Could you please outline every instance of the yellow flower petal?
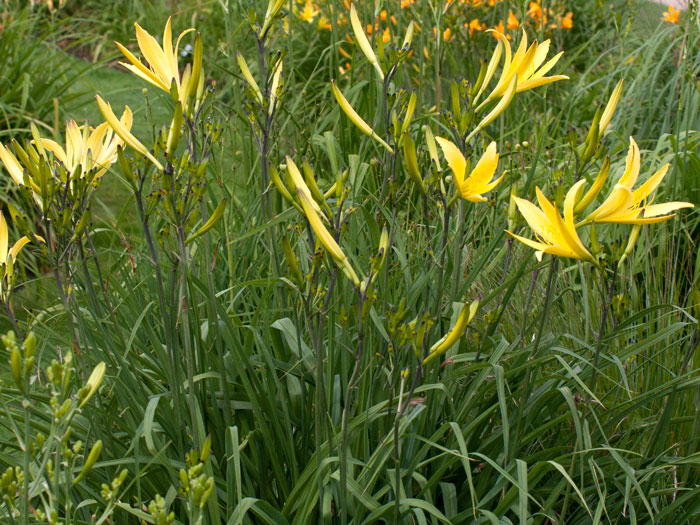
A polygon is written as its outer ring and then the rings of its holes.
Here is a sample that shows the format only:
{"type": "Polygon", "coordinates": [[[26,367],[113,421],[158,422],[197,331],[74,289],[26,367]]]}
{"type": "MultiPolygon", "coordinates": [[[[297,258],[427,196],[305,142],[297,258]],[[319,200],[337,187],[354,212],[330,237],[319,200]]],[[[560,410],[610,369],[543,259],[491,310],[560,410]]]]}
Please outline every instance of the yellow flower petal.
{"type": "Polygon", "coordinates": [[[6,221],[2,212],[0,212],[0,264],[5,264],[7,260],[8,248],[8,232],[7,225],[6,221]]]}
{"type": "Polygon", "coordinates": [[[24,184],[24,171],[14,154],[2,144],[0,144],[0,159],[4,165],[14,182],[20,186],[24,184]]]}
{"type": "Polygon", "coordinates": [[[670,166],[668,163],[663,166],[637,189],[633,191],[633,200],[635,203],[639,203],[650,195],[658,186],[660,184],[667,173],[670,166]]]}
{"type": "Polygon", "coordinates": [[[499,156],[497,152],[497,146],[495,141],[492,141],[488,146],[475,167],[471,172],[469,178],[473,180],[475,185],[484,185],[490,182],[497,168],[499,156]]]}
{"type": "Polygon", "coordinates": [[[626,161],[626,169],[618,184],[625,187],[630,190],[632,189],[638,177],[640,169],[640,152],[637,144],[633,137],[630,137],[630,145],[626,161]]]}
{"type": "Polygon", "coordinates": [[[590,221],[603,222],[608,218],[625,210],[633,201],[632,193],[628,188],[617,184],[612,192],[599,208],[593,211],[586,219],[586,221],[590,221]]]}
{"type": "Polygon", "coordinates": [[[444,156],[453,174],[457,186],[460,187],[464,181],[466,173],[466,160],[465,158],[457,146],[449,140],[442,137],[435,137],[436,141],[441,148],[444,156]]]}
{"type": "MultiPolygon", "coordinates": [[[[100,110],[103,116],[117,135],[127,144],[139,153],[147,158],[160,170],[164,169],[162,165],[148,150],[125,126],[121,120],[117,119],[113,112],[109,103],[104,101],[99,95],[95,95],[100,110]]],[[[128,110],[128,105],[125,110],[128,110]]]]}
{"type": "Polygon", "coordinates": [[[657,204],[646,206],[644,209],[644,218],[654,217],[658,217],[680,209],[688,208],[692,208],[695,206],[691,203],[687,202],[669,202],[667,203],[657,204]]]}
{"type": "MultiPolygon", "coordinates": [[[[30,242],[30,239],[26,236],[21,237],[12,247],[9,251],[9,255],[12,259],[13,262],[16,261],[18,255],[24,246],[30,242]]],[[[40,240],[44,240],[40,238],[40,240]]]]}

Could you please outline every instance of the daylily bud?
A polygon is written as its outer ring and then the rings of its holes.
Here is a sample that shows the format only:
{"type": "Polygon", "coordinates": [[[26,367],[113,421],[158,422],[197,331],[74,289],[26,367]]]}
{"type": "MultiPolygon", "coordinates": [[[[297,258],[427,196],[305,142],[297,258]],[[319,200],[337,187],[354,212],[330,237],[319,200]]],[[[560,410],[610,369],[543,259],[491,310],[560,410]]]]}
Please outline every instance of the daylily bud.
{"type": "Polygon", "coordinates": [[[580,160],[583,165],[592,158],[600,143],[599,124],[602,112],[599,108],[594,117],[594,119],[588,134],[581,148],[580,160]]]}
{"type": "Polygon", "coordinates": [[[26,337],[23,344],[24,352],[26,357],[30,357],[34,356],[37,344],[37,340],[34,332],[30,332],[26,337]]]}
{"type": "Polygon", "coordinates": [[[380,272],[386,258],[386,253],[389,248],[389,237],[387,228],[384,226],[381,234],[377,254],[372,260],[371,266],[372,274],[376,276],[380,272]]]}
{"type": "Polygon", "coordinates": [[[289,267],[291,274],[299,286],[303,285],[304,281],[303,275],[300,269],[298,259],[294,253],[292,248],[287,237],[283,235],[282,240],[282,246],[285,259],[289,267]]]}
{"type": "Polygon", "coordinates": [[[424,366],[433,359],[447,351],[450,347],[460,339],[466,330],[467,326],[474,317],[478,309],[479,301],[475,301],[470,306],[465,303],[453,328],[444,336],[430,348],[430,354],[422,361],[424,366]]]}
{"type": "Polygon", "coordinates": [[[374,131],[359,115],[352,107],[335,83],[335,81],[331,81],[331,85],[332,91],[338,103],[343,111],[348,117],[362,132],[375,140],[393,154],[393,149],[382,139],[377,135],[374,131]]]}
{"type": "Polygon", "coordinates": [[[217,206],[207,221],[195,232],[187,238],[185,242],[188,243],[192,242],[192,241],[210,230],[217,224],[223,215],[227,203],[227,199],[223,199],[217,206]]]}
{"type": "Polygon", "coordinates": [[[182,484],[183,488],[186,492],[189,491],[190,486],[188,477],[186,472],[184,469],[180,469],[179,474],[180,480],[182,484]]]}
{"type": "Polygon", "coordinates": [[[73,483],[74,485],[81,481],[93,467],[99,458],[101,453],[103,444],[101,440],[98,440],[93,446],[78,476],[74,479],[73,483]]]}
{"type": "Polygon", "coordinates": [[[421,194],[425,196],[426,192],[425,187],[419,171],[415,148],[415,144],[409,133],[406,133],[403,138],[403,145],[404,161],[407,173],[419,189],[421,194]]]}
{"type": "MultiPolygon", "coordinates": [[[[197,33],[195,40],[192,67],[192,71],[188,86],[189,92],[187,98],[188,102],[192,97],[199,98],[198,93],[199,86],[204,77],[202,70],[203,54],[203,47],[201,34],[197,33]]],[[[183,86],[187,85],[183,81],[183,86]]]]}
{"type": "Polygon", "coordinates": [[[616,86],[605,108],[599,121],[599,135],[602,136],[604,132],[608,127],[620,98],[624,79],[621,79],[616,86]]]}
{"type": "Polygon", "coordinates": [[[277,170],[274,166],[270,165],[269,169],[270,177],[273,183],[285,200],[296,207],[298,207],[292,196],[282,181],[277,170]]]}
{"type": "Polygon", "coordinates": [[[201,453],[200,454],[200,461],[205,462],[206,462],[209,456],[211,449],[211,435],[208,435],[203,444],[201,453]]]}
{"type": "Polygon", "coordinates": [[[317,184],[314,174],[310,165],[305,158],[302,164],[302,170],[304,174],[304,179],[310,191],[313,198],[321,205],[325,207],[327,206],[324,196],[317,184]]]}
{"type": "Polygon", "coordinates": [[[170,157],[174,154],[182,134],[182,126],[184,121],[183,114],[183,108],[181,103],[177,101],[175,108],[167,139],[165,151],[167,156],[170,157]]]}
{"type": "Polygon", "coordinates": [[[270,89],[270,98],[268,110],[268,115],[272,115],[276,108],[279,92],[280,82],[283,66],[283,62],[281,56],[273,67],[274,68],[274,72],[270,89]]]}
{"type": "Polygon", "coordinates": [[[417,96],[415,91],[411,93],[405,114],[404,113],[403,123],[401,127],[401,137],[403,137],[406,132],[409,128],[412,121],[416,106],[417,102],[417,96]]]}
{"type": "Polygon", "coordinates": [[[23,369],[22,362],[22,357],[19,349],[15,345],[11,351],[10,358],[11,370],[13,379],[17,387],[20,391],[24,392],[24,384],[22,370],[23,369]]]}
{"type": "Polygon", "coordinates": [[[375,69],[383,82],[384,79],[384,73],[364,31],[362,24],[359,19],[354,3],[350,7],[350,18],[351,24],[355,38],[362,52],[375,69]]]}
{"type": "Polygon", "coordinates": [[[442,170],[437,149],[437,144],[435,140],[434,136],[430,128],[426,124],[422,128],[425,135],[425,138],[431,160],[436,167],[438,172],[441,172],[442,170]]]}
{"type": "Polygon", "coordinates": [[[478,91],[482,84],[485,78],[487,70],[487,63],[482,62],[476,81],[469,92],[469,96],[473,98],[478,91]]]}
{"type": "Polygon", "coordinates": [[[453,80],[450,87],[451,98],[451,102],[453,117],[456,122],[461,121],[462,117],[459,88],[458,84],[453,80]]]}
{"type": "Polygon", "coordinates": [[[411,47],[413,37],[415,24],[411,20],[407,29],[404,40],[402,44],[402,51],[406,51],[411,47]]]}
{"type": "Polygon", "coordinates": [[[79,238],[80,238],[91,218],[91,214],[90,209],[87,209],[82,215],[78,223],[75,228],[74,232],[71,238],[71,241],[74,242],[79,238]]]}
{"type": "Polygon", "coordinates": [[[638,238],[641,228],[641,224],[635,224],[632,229],[624,252],[619,262],[620,266],[624,260],[630,256],[633,250],[635,244],[638,238]]]}
{"type": "Polygon", "coordinates": [[[242,74],[255,96],[257,101],[261,106],[263,103],[263,96],[261,91],[257,83],[252,75],[245,59],[241,53],[237,50],[236,57],[237,63],[242,74]]]}
{"type": "Polygon", "coordinates": [[[92,396],[101,384],[106,370],[106,364],[102,361],[94,369],[88,379],[86,386],[89,389],[81,396],[79,396],[80,400],[79,408],[82,408],[92,396]]]}

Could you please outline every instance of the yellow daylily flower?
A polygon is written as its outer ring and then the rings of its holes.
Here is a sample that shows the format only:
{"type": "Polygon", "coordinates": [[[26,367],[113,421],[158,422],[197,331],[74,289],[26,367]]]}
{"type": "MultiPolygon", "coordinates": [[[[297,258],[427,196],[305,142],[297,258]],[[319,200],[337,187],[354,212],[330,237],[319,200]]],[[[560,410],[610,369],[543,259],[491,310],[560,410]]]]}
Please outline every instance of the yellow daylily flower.
{"type": "Polygon", "coordinates": [[[469,305],[465,303],[462,308],[454,327],[430,348],[428,356],[422,361],[424,366],[436,357],[443,354],[459,340],[465,332],[467,327],[476,314],[479,305],[479,301],[475,301],[469,305]]]}
{"type": "Polygon", "coordinates": [[[16,157],[10,150],[0,143],[0,160],[3,164],[13,180],[17,185],[24,185],[24,172],[22,167],[16,157]]]}
{"type": "MultiPolygon", "coordinates": [[[[70,173],[82,178],[93,171],[96,178],[100,178],[117,159],[117,147],[122,144],[122,139],[115,135],[107,122],[101,124],[94,129],[86,124],[79,125],[72,119],[66,122],[65,148],[54,140],[41,137],[35,126],[32,130],[33,140],[25,147],[13,142],[15,153],[0,143],[0,160],[16,184],[23,186],[26,180],[33,192],[35,200],[41,205],[42,199],[42,187],[36,175],[42,171],[41,164],[48,161],[47,151],[52,153],[54,157],[70,173]]],[[[118,122],[127,130],[131,128],[133,119],[130,111],[127,107],[118,122]]]]}
{"type": "Polygon", "coordinates": [[[495,142],[491,142],[473,170],[466,179],[467,161],[457,146],[449,140],[441,137],[435,138],[441,148],[446,160],[453,173],[454,178],[458,193],[463,198],[471,202],[483,202],[487,200],[483,195],[497,186],[505,175],[505,171],[498,179],[492,180],[498,164],[498,155],[495,142]]]}
{"type": "MultiPolygon", "coordinates": [[[[106,102],[98,95],[96,95],[96,100],[103,116],[109,125],[120,138],[128,145],[142,155],[148,158],[159,170],[164,170],[163,166],[148,150],[130,131],[121,120],[117,119],[111,108],[110,102],[106,102]]],[[[129,108],[125,105],[125,113],[131,113],[129,108]]]]}
{"type": "Polygon", "coordinates": [[[168,18],[163,35],[163,43],[162,48],[155,38],[143,29],[138,23],[134,23],[138,45],[141,53],[148,63],[148,67],[141,62],[138,58],[119,42],[114,42],[130,63],[120,62],[120,64],[147,82],[169,93],[174,81],[177,91],[177,98],[185,107],[188,99],[197,89],[197,84],[204,80],[201,68],[201,54],[198,50],[201,46],[201,41],[197,41],[193,66],[188,65],[181,78],[178,68],[178,50],[181,39],[195,28],[190,28],[180,33],[173,48],[171,18],[168,18]]]}
{"type": "MultiPolygon", "coordinates": [[[[41,138],[41,144],[46,150],[51,151],[70,173],[79,168],[83,176],[94,168],[98,169],[96,177],[101,177],[107,170],[111,164],[117,160],[117,147],[124,143],[121,138],[115,134],[106,121],[95,128],[90,128],[86,123],[80,126],[72,119],[66,122],[66,143],[65,150],[61,145],[50,139],[41,138]]],[[[133,121],[133,116],[128,106],[119,120],[122,126],[130,131],[133,121]]]]}
{"type": "Polygon", "coordinates": [[[18,255],[24,246],[31,241],[26,235],[17,240],[10,249],[9,245],[9,241],[7,224],[3,214],[0,210],[0,296],[4,299],[12,282],[12,277],[13,267],[18,255]]]}
{"type": "Polygon", "coordinates": [[[572,187],[567,193],[564,204],[564,216],[563,220],[555,205],[546,198],[539,188],[535,188],[540,208],[525,199],[513,197],[518,209],[534,232],[538,240],[534,240],[517,235],[507,230],[505,231],[514,238],[537,250],[537,257],[540,261],[543,253],[595,262],[593,257],[583,244],[577,233],[574,221],[574,210],[577,194],[586,180],[581,180],[572,187]]]}
{"type": "Polygon", "coordinates": [[[544,64],[550,47],[550,39],[540,44],[534,42],[528,47],[527,33],[523,29],[523,36],[516,52],[513,56],[510,44],[506,36],[502,33],[494,31],[495,36],[500,39],[505,51],[505,60],[501,75],[495,87],[487,98],[477,109],[481,109],[484,105],[506,93],[512,79],[517,76],[516,92],[521,92],[554,82],[570,78],[564,75],[545,76],[556,64],[563,54],[563,50],[544,64]]]}
{"type": "Polygon", "coordinates": [[[663,166],[637,189],[632,189],[637,181],[640,169],[640,154],[639,147],[631,136],[625,171],[606,200],[583,221],[581,225],[596,222],[635,224],[655,223],[667,220],[675,216],[668,214],[679,209],[694,207],[690,202],[673,202],[658,204],[646,204],[647,198],[654,192],[668,172],[669,164],[663,166]]]}
{"type": "Polygon", "coordinates": [[[17,256],[22,249],[31,240],[26,236],[24,236],[17,241],[10,249],[9,246],[9,241],[7,223],[2,212],[0,210],[0,264],[6,264],[9,259],[16,260],[17,256]]]}

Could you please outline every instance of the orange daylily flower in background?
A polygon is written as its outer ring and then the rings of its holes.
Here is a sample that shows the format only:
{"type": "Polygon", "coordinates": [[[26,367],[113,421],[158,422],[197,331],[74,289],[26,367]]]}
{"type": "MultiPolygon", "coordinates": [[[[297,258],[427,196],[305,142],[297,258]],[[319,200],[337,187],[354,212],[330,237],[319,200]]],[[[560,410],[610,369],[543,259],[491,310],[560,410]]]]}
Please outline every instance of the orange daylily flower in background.
{"type": "MultiPolygon", "coordinates": [[[[445,41],[449,41],[452,35],[452,33],[451,28],[448,28],[443,31],[442,35],[442,39],[445,41]]],[[[434,37],[437,38],[437,28],[435,27],[434,26],[433,31],[434,37]]]]}
{"type": "Polygon", "coordinates": [[[510,30],[517,29],[520,25],[512,10],[510,10],[509,13],[506,28],[510,30]]]}
{"type": "Polygon", "coordinates": [[[498,39],[501,37],[498,35],[504,34],[507,39],[510,40],[513,38],[509,35],[505,33],[503,21],[501,19],[496,26],[494,26],[495,33],[491,33],[493,37],[498,39]]]}
{"type": "Polygon", "coordinates": [[[473,18],[469,23],[465,23],[465,27],[468,27],[469,33],[470,36],[474,34],[475,31],[482,31],[486,30],[487,27],[485,23],[480,23],[478,18],[473,18]]]}
{"type": "Polygon", "coordinates": [[[387,28],[383,31],[382,35],[382,39],[383,43],[386,43],[390,41],[391,39],[391,33],[389,28],[387,28]]]}
{"type": "Polygon", "coordinates": [[[571,12],[567,12],[567,13],[563,19],[562,19],[560,27],[563,29],[571,29],[573,26],[573,13],[571,12]]]}
{"type": "Polygon", "coordinates": [[[679,24],[679,20],[680,10],[676,9],[671,5],[669,5],[668,10],[663,13],[661,19],[663,21],[675,24],[679,24]]]}

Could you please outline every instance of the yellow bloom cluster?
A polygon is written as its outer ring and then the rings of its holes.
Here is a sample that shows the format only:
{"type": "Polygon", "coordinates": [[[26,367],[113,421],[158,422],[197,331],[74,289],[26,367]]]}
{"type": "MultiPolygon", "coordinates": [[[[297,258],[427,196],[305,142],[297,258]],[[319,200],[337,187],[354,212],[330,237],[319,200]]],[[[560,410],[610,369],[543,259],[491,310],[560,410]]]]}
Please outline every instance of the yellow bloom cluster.
{"type": "Polygon", "coordinates": [[[589,190],[582,196],[582,191],[586,181],[581,179],[570,188],[564,200],[564,214],[563,219],[555,204],[549,201],[540,189],[535,188],[539,207],[524,199],[513,197],[517,207],[535,234],[536,240],[529,239],[507,231],[512,237],[537,250],[537,256],[540,260],[543,253],[595,262],[595,258],[583,244],[578,234],[579,229],[592,223],[611,223],[640,225],[664,221],[674,217],[673,212],[683,208],[692,208],[693,204],[686,202],[671,202],[659,204],[650,204],[654,192],[668,172],[669,165],[665,164],[654,175],[634,190],[640,171],[640,151],[634,139],[630,137],[630,145],[624,171],[608,196],[601,205],[577,223],[575,218],[592,203],[602,189],[609,171],[604,168],[589,190]]]}

